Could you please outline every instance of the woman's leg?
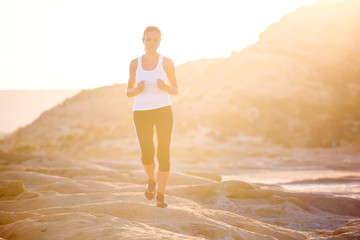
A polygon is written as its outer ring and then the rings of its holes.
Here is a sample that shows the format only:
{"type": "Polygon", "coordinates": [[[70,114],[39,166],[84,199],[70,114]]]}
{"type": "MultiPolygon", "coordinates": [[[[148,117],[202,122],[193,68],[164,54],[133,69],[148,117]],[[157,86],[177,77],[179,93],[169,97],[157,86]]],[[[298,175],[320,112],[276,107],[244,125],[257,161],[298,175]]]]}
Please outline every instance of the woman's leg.
{"type": "Polygon", "coordinates": [[[164,195],[170,171],[163,171],[159,170],[157,175],[158,191],[159,192],[164,195]]]}
{"type": "Polygon", "coordinates": [[[156,123],[155,123],[157,135],[158,143],[158,147],[157,156],[159,163],[159,167],[157,177],[158,187],[158,191],[163,195],[165,191],[170,170],[170,149],[171,137],[173,125],[173,115],[171,106],[159,109],[159,113],[157,116],[156,123]]]}
{"type": "Polygon", "coordinates": [[[154,132],[153,130],[154,124],[150,112],[146,111],[134,111],[134,122],[139,143],[140,147],[141,159],[146,173],[148,177],[151,181],[155,182],[155,173],[154,152],[155,152],[154,147],[153,136],[154,132]]]}
{"type": "Polygon", "coordinates": [[[148,177],[148,180],[149,178],[152,182],[156,182],[155,175],[155,163],[150,163],[152,164],[143,165],[143,166],[148,177]]]}

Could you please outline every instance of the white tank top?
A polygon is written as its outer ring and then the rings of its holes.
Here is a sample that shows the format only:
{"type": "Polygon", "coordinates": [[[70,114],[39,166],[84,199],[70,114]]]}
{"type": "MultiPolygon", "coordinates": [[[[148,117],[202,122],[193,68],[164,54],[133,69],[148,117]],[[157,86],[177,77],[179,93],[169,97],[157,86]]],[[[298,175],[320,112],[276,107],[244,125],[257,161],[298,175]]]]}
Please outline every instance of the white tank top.
{"type": "Polygon", "coordinates": [[[170,97],[169,97],[168,93],[162,90],[157,87],[157,79],[162,79],[166,84],[167,75],[163,68],[163,57],[161,54],[159,57],[158,63],[155,69],[149,71],[142,69],[142,55],[138,59],[138,64],[135,77],[136,83],[143,81],[145,81],[145,86],[144,91],[139,94],[135,96],[133,108],[133,111],[146,110],[156,109],[159,108],[171,105],[170,97]]]}

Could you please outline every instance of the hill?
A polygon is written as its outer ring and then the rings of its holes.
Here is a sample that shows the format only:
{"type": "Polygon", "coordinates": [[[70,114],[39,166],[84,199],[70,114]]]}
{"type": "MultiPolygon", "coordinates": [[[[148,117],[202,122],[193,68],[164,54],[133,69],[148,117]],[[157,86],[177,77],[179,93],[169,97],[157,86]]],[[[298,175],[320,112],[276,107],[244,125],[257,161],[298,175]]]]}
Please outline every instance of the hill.
{"type": "Polygon", "coordinates": [[[60,102],[67,98],[71,97],[80,92],[80,90],[9,90],[0,90],[0,112],[2,113],[0,117],[0,133],[8,134],[20,127],[27,125],[34,121],[44,110],[48,110],[56,106],[60,102]]]}
{"type": "Polygon", "coordinates": [[[260,35],[257,43],[239,52],[234,52],[231,57],[219,60],[202,68],[197,67],[200,63],[190,63],[179,68],[179,72],[183,71],[181,80],[182,86],[190,86],[180,101],[189,101],[184,109],[194,108],[198,121],[226,134],[237,135],[241,133],[260,136],[270,141],[290,146],[327,147],[334,141],[341,145],[354,141],[359,132],[360,110],[357,105],[360,101],[360,48],[358,43],[360,39],[359,16],[360,1],[335,1],[333,2],[322,2],[316,5],[300,8],[295,12],[281,18],[280,22],[271,25],[260,35]]]}

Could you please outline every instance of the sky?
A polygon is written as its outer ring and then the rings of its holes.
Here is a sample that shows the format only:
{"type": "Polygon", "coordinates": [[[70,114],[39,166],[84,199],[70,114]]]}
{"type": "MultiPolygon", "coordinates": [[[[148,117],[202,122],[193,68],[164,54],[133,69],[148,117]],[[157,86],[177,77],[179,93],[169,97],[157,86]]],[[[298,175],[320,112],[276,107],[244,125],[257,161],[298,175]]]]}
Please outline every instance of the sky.
{"type": "Polygon", "coordinates": [[[150,25],[158,26],[162,32],[162,40],[158,52],[172,59],[177,67],[188,61],[206,58],[228,57],[233,51],[238,51],[256,42],[259,34],[272,24],[279,21],[282,16],[294,11],[299,7],[314,4],[316,0],[160,0],[131,0],[126,1],[110,0],[0,0],[0,90],[14,90],[87,89],[127,82],[130,61],[143,54],[142,34],[145,28],[150,25]]]}

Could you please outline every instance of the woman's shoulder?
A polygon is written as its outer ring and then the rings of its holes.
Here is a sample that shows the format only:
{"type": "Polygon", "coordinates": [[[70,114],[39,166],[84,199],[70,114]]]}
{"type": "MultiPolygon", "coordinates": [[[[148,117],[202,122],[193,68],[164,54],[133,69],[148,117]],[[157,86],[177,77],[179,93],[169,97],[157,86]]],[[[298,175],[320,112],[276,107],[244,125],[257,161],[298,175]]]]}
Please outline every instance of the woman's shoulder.
{"type": "Polygon", "coordinates": [[[130,63],[131,68],[132,67],[136,67],[138,63],[138,58],[134,58],[136,59],[132,59],[130,63]]]}
{"type": "Polygon", "coordinates": [[[130,63],[131,65],[139,63],[138,62],[139,57],[132,59],[130,63]]]}
{"type": "Polygon", "coordinates": [[[130,70],[132,71],[136,71],[137,70],[138,62],[138,58],[134,58],[136,59],[132,59],[130,63],[130,70]]]}
{"type": "Polygon", "coordinates": [[[164,56],[163,57],[163,66],[165,67],[169,67],[174,66],[174,64],[172,60],[173,59],[168,58],[164,56]]]}

